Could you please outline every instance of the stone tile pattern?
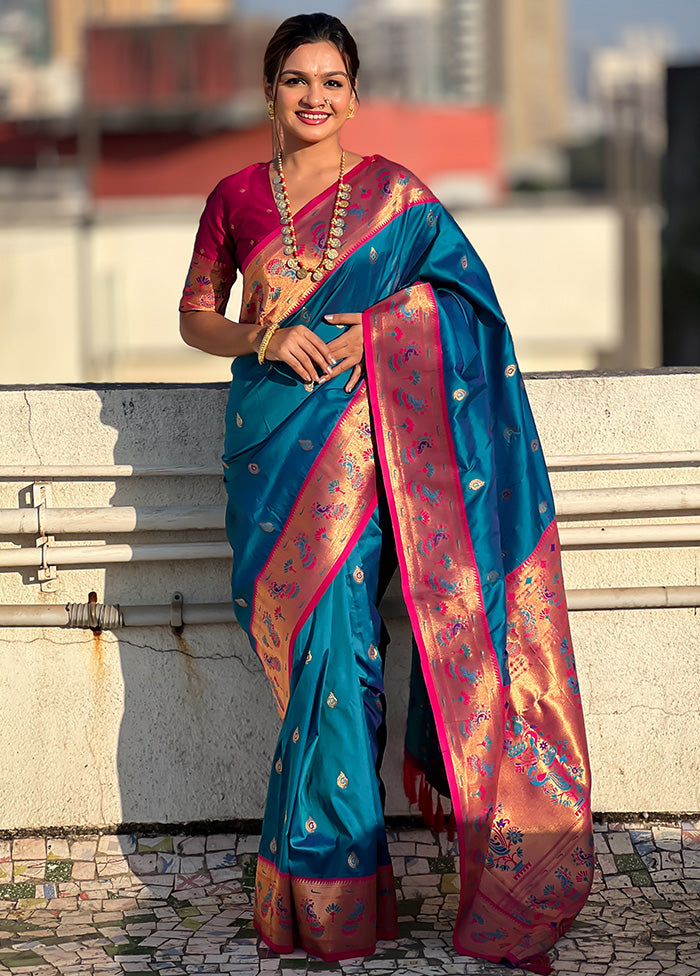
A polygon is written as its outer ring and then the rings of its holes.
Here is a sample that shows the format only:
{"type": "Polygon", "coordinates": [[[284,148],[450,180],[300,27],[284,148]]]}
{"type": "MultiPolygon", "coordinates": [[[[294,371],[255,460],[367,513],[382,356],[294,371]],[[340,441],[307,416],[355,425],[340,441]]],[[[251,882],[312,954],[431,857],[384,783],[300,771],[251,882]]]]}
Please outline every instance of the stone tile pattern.
{"type": "MultiPolygon", "coordinates": [[[[484,974],[516,976],[524,972],[458,956],[450,943],[459,894],[455,844],[421,829],[389,834],[399,899],[400,930],[398,940],[379,943],[374,957],[329,964],[297,952],[280,957],[260,945],[252,926],[251,895],[259,837],[242,835],[176,836],[105,835],[89,837],[0,839],[0,974],[35,976],[107,976],[113,974],[258,974],[355,974],[404,976],[450,974],[484,974]]],[[[583,913],[552,954],[557,976],[697,976],[700,972],[700,822],[619,824],[606,822],[595,824],[597,862],[593,892],[583,913]]]]}

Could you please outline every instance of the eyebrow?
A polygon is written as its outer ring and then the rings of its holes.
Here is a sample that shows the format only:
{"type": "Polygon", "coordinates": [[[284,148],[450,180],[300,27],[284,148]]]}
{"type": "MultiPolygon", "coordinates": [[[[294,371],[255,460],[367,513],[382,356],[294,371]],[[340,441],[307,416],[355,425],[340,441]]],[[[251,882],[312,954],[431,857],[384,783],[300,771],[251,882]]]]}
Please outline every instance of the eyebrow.
{"type": "MultiPolygon", "coordinates": [[[[287,69],[281,72],[280,77],[288,74],[295,75],[302,77],[308,77],[307,73],[301,70],[295,69],[287,69]]],[[[338,70],[340,71],[333,71],[325,73],[320,76],[323,78],[328,78],[339,75],[347,78],[347,72],[338,70]]]]}

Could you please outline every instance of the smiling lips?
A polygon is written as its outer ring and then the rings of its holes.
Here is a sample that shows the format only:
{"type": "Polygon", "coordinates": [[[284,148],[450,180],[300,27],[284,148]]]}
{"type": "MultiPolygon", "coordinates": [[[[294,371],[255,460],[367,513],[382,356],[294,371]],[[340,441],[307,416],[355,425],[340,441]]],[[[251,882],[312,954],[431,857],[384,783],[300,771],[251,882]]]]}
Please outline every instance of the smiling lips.
{"type": "Polygon", "coordinates": [[[296,115],[301,121],[308,125],[319,125],[326,121],[331,116],[326,113],[302,112],[297,112],[296,115]]]}

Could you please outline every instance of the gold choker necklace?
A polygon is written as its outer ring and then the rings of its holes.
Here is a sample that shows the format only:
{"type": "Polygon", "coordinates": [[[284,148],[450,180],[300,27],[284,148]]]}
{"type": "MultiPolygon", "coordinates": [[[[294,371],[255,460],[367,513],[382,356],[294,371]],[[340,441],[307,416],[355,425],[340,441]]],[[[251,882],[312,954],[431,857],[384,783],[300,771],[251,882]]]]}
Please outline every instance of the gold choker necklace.
{"type": "Polygon", "coordinates": [[[281,151],[277,158],[277,174],[273,177],[274,197],[279,213],[285,255],[288,255],[287,266],[295,272],[297,279],[303,279],[310,275],[313,281],[320,281],[326,272],[332,269],[338,256],[342,238],[345,228],[345,217],[350,197],[351,186],[343,181],[345,166],[345,152],[341,151],[338,181],[333,212],[320,261],[313,267],[304,265],[300,258],[289,198],[283,168],[281,151]]]}

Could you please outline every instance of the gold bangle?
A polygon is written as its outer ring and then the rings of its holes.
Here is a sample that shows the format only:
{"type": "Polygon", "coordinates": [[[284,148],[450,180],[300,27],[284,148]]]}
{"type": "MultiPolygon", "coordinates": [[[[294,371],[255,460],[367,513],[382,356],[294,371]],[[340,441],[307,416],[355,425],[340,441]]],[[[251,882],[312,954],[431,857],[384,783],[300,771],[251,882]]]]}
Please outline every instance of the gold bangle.
{"type": "Polygon", "coordinates": [[[265,361],[265,354],[272,337],[280,326],[276,323],[273,323],[267,327],[259,346],[257,355],[259,364],[263,365],[265,361]]]}

